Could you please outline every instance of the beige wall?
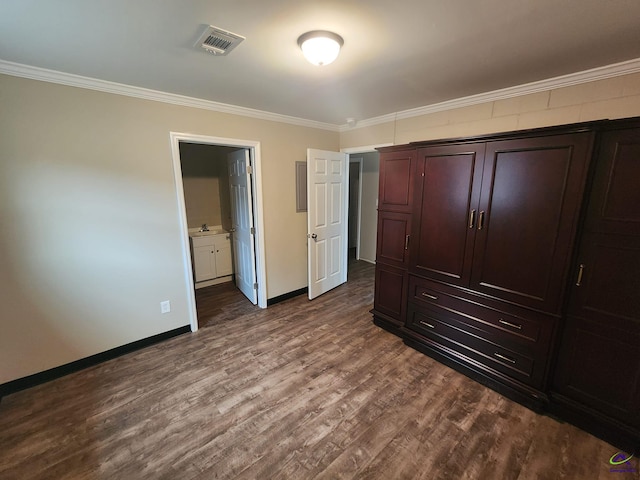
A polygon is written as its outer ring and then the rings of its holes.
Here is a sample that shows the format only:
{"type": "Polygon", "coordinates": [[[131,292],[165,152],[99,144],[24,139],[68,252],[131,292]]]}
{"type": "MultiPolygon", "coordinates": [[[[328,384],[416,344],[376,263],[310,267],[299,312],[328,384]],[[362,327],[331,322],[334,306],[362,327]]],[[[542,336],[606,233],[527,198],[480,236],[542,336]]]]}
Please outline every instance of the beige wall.
{"type": "Polygon", "coordinates": [[[613,119],[640,116],[640,73],[623,76],[502,100],[434,113],[346,131],[341,134],[341,148],[345,148],[386,143],[403,144],[414,141],[469,136],[604,119],[613,119]]]}
{"type": "Polygon", "coordinates": [[[181,227],[179,223],[169,131],[257,141],[261,144],[266,255],[267,294],[268,299],[307,286],[306,216],[295,214],[295,160],[305,160],[307,147],[331,150],[339,149],[339,133],[248,118],[13,77],[0,74],[0,217],[3,222],[0,235],[0,384],[189,324],[187,313],[188,292],[184,279],[181,246],[181,227]],[[171,300],[171,313],[160,314],[160,301],[171,300]]]}
{"type": "Polygon", "coordinates": [[[231,228],[230,215],[229,179],[227,163],[227,154],[238,149],[234,148],[199,144],[180,143],[180,158],[188,228],[199,228],[205,223],[210,226],[222,226],[227,229],[231,228]]]}

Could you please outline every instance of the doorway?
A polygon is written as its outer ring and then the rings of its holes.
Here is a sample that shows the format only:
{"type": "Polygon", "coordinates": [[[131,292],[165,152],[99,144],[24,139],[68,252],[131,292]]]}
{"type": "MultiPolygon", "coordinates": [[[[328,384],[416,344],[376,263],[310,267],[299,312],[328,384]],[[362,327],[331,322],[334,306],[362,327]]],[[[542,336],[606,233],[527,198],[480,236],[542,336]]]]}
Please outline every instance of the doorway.
{"type": "Polygon", "coordinates": [[[363,161],[362,157],[351,155],[349,158],[349,191],[348,214],[348,252],[349,260],[353,259],[360,260],[360,235],[361,213],[361,199],[362,195],[361,184],[363,161]]]}
{"type": "MultiPolygon", "coordinates": [[[[198,328],[198,323],[195,298],[195,289],[189,235],[189,226],[186,208],[180,149],[181,144],[195,144],[211,150],[211,153],[245,149],[251,164],[251,172],[248,186],[252,199],[252,217],[254,222],[255,236],[254,248],[255,252],[255,273],[257,281],[257,303],[260,308],[266,308],[267,304],[266,293],[266,284],[263,213],[260,143],[255,141],[223,138],[171,132],[170,136],[171,140],[175,184],[176,188],[179,218],[182,229],[182,259],[184,268],[185,282],[189,299],[189,311],[191,330],[195,332],[198,328]]],[[[220,225],[229,225],[228,219],[221,219],[220,225]]]]}
{"type": "MultiPolygon", "coordinates": [[[[375,264],[376,254],[377,224],[377,207],[379,183],[379,152],[375,149],[384,145],[375,145],[375,146],[344,149],[343,151],[349,154],[350,167],[350,207],[350,232],[356,232],[355,260],[375,264]],[[358,181],[354,182],[351,178],[353,174],[358,175],[358,181]],[[351,218],[357,224],[351,227],[351,218]],[[355,194],[356,198],[351,199],[355,194]],[[357,188],[357,192],[352,191],[357,188]]],[[[350,262],[354,253],[352,242],[349,258],[350,262]]]]}

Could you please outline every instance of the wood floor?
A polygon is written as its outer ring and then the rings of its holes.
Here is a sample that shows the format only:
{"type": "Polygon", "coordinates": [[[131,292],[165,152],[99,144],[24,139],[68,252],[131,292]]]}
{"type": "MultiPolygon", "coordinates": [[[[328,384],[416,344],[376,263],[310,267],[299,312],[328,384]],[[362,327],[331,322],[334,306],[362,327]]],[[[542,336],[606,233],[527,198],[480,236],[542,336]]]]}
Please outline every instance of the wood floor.
{"type": "Polygon", "coordinates": [[[186,334],[52,382],[5,397],[0,404],[0,479],[253,479],[581,479],[640,479],[638,472],[610,473],[609,459],[617,449],[572,426],[532,412],[404,345],[398,338],[372,325],[373,266],[360,261],[351,264],[348,283],[311,302],[302,295],[262,310],[251,305],[229,284],[198,291],[198,309],[202,328],[196,334],[186,334]]]}

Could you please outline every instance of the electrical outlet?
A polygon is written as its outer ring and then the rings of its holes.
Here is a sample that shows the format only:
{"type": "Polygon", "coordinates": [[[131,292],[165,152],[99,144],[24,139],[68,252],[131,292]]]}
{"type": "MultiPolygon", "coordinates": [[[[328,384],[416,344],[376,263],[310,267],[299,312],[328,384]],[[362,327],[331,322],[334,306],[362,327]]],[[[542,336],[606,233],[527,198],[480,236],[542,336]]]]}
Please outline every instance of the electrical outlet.
{"type": "Polygon", "coordinates": [[[160,303],[161,311],[162,314],[168,313],[171,311],[171,307],[170,302],[168,299],[167,301],[163,301],[160,303]]]}

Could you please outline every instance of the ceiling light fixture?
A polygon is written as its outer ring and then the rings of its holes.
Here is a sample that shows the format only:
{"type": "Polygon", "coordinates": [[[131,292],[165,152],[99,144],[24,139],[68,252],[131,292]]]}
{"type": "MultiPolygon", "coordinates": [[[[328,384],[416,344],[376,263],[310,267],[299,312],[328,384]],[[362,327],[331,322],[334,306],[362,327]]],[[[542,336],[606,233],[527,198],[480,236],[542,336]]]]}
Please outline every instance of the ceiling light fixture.
{"type": "Polygon", "coordinates": [[[344,42],[341,36],[328,31],[322,31],[318,30],[308,32],[302,35],[298,39],[298,43],[306,59],[312,64],[320,66],[327,65],[333,62],[337,57],[344,42]]]}

